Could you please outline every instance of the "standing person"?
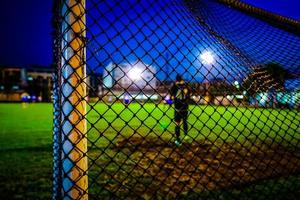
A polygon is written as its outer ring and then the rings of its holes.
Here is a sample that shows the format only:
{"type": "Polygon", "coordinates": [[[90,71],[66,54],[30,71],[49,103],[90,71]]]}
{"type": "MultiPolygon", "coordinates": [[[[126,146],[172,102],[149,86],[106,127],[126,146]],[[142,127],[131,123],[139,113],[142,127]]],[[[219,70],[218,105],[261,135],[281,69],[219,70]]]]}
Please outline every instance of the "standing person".
{"type": "Polygon", "coordinates": [[[183,125],[184,134],[187,135],[188,129],[188,125],[187,123],[189,106],[188,105],[190,98],[190,90],[188,86],[179,74],[176,76],[176,80],[175,82],[171,88],[171,97],[174,102],[175,107],[175,111],[174,118],[176,125],[175,130],[176,138],[175,142],[176,146],[181,144],[180,135],[180,127],[182,123],[183,125]]]}

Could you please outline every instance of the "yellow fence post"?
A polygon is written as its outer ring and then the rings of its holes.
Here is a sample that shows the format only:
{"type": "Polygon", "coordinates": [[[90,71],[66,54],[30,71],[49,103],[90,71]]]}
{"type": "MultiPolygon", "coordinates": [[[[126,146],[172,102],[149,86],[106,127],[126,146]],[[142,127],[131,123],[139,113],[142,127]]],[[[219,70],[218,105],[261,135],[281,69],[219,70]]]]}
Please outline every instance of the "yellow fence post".
{"type": "Polygon", "coordinates": [[[85,41],[86,33],[85,4],[85,0],[63,0],[62,15],[63,19],[62,24],[62,32],[63,36],[62,41],[62,56],[61,79],[61,88],[62,96],[61,100],[62,110],[61,132],[62,136],[62,199],[88,199],[88,195],[87,191],[88,187],[87,164],[87,125],[85,117],[86,113],[86,84],[85,80],[86,76],[86,45],[85,41]]]}

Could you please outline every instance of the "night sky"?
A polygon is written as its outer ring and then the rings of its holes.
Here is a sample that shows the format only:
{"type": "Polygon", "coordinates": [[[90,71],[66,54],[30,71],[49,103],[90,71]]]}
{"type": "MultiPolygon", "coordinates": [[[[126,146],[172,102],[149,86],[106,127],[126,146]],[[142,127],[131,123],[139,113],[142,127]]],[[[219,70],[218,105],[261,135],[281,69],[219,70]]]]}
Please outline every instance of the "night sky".
{"type": "Polygon", "coordinates": [[[0,17],[1,21],[0,42],[0,65],[18,66],[39,65],[48,65],[52,63],[51,36],[51,20],[52,0],[1,0],[1,7],[0,17]]]}
{"type": "Polygon", "coordinates": [[[274,13],[288,17],[295,19],[300,20],[300,7],[299,0],[241,0],[241,1],[260,8],[267,10],[274,13]]]}
{"type": "MultiPolygon", "coordinates": [[[[0,42],[0,65],[17,66],[42,65],[46,66],[50,65],[52,61],[51,38],[51,18],[52,0],[5,0],[1,2],[1,8],[0,17],[1,21],[0,42]]],[[[298,1],[294,0],[242,0],[245,2],[279,14],[300,20],[300,5],[298,1]]]]}

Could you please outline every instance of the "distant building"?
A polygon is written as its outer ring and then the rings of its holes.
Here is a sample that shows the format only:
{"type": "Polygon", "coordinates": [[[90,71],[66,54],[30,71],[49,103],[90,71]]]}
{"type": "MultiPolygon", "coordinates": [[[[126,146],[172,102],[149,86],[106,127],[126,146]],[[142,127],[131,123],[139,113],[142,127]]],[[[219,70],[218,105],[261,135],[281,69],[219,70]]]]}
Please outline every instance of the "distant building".
{"type": "Polygon", "coordinates": [[[45,102],[51,101],[52,80],[52,76],[54,69],[42,67],[21,68],[15,67],[0,67],[0,101],[22,101],[22,99],[28,101],[47,101],[45,102]]]}
{"type": "Polygon", "coordinates": [[[153,97],[158,87],[158,82],[155,76],[157,70],[153,66],[147,65],[139,60],[133,63],[127,63],[117,64],[111,63],[104,69],[103,78],[103,89],[110,94],[114,96],[120,95],[120,98],[123,98],[122,94],[126,93],[130,93],[130,96],[138,98],[143,98],[147,99],[147,95],[151,95],[153,97]]]}

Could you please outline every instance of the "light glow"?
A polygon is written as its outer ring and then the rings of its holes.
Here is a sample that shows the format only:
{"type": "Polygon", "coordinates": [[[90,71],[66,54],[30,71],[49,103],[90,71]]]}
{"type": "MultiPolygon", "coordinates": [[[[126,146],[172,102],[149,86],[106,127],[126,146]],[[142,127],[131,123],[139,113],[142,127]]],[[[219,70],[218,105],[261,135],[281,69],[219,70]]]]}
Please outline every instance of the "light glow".
{"type": "Polygon", "coordinates": [[[200,55],[201,61],[203,64],[213,64],[215,60],[214,57],[210,51],[207,51],[205,52],[200,55]]]}
{"type": "Polygon", "coordinates": [[[129,78],[133,81],[140,80],[142,75],[142,69],[138,68],[139,67],[135,67],[131,69],[128,73],[129,78]]]}
{"type": "Polygon", "coordinates": [[[234,81],[234,83],[233,83],[236,88],[239,89],[240,87],[239,82],[238,81],[234,81]]]}

